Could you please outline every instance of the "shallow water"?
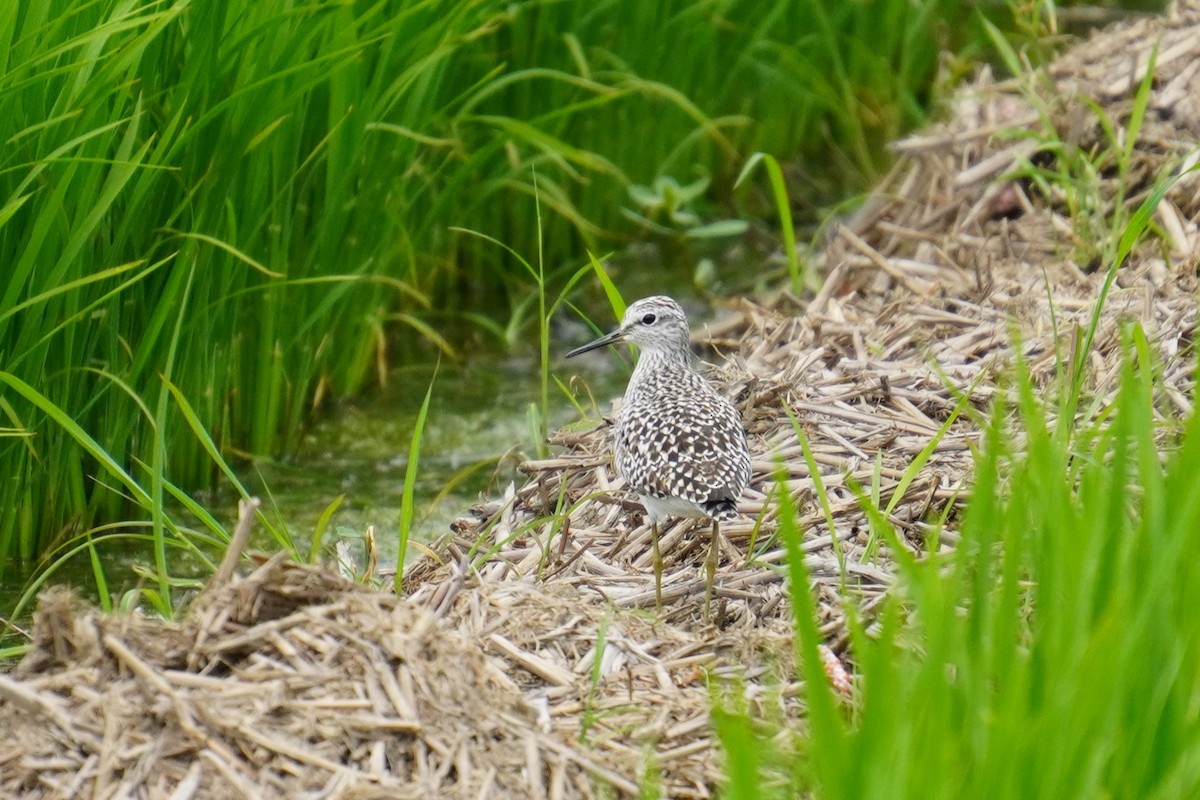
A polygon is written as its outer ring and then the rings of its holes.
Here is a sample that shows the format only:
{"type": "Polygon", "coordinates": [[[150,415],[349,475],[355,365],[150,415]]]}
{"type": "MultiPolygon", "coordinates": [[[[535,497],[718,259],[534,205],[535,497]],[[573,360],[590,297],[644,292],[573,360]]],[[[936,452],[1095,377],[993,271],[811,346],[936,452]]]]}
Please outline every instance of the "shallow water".
{"type": "MultiPolygon", "coordinates": [[[[305,436],[299,452],[283,461],[259,460],[243,471],[246,485],[262,495],[267,512],[284,522],[296,540],[306,548],[322,513],[338,495],[345,495],[326,532],[327,543],[335,536],[354,540],[373,525],[382,565],[395,564],[403,482],[417,414],[434,373],[430,365],[397,370],[388,389],[370,398],[339,404],[305,436]]],[[[536,456],[539,436],[534,432],[529,409],[541,403],[538,363],[525,357],[502,360],[486,357],[460,365],[443,365],[437,374],[420,448],[414,503],[416,514],[413,537],[421,542],[435,539],[485,494],[500,493],[509,481],[521,479],[515,465],[536,456]]],[[[566,384],[576,375],[590,387],[602,409],[620,392],[628,369],[619,358],[601,353],[591,358],[554,363],[552,373],[566,384]]],[[[550,388],[549,431],[581,419],[571,403],[552,382],[550,388]]]]}
{"type": "MultiPolygon", "coordinates": [[[[395,565],[403,481],[416,417],[434,371],[431,364],[395,369],[387,389],[370,398],[343,403],[330,411],[305,437],[300,450],[285,461],[260,460],[243,472],[247,486],[260,493],[269,514],[274,511],[305,550],[321,514],[339,494],[346,494],[326,533],[327,542],[336,535],[353,541],[373,525],[382,566],[395,565]]],[[[461,364],[443,364],[437,376],[421,445],[415,497],[416,517],[413,538],[429,542],[447,531],[450,523],[484,495],[499,495],[510,480],[523,481],[515,465],[536,455],[538,442],[530,421],[530,406],[540,404],[539,368],[537,358],[481,353],[461,364]]],[[[611,399],[621,395],[632,365],[623,348],[596,351],[568,361],[560,355],[592,338],[593,332],[580,322],[563,322],[552,331],[551,375],[574,390],[581,405],[591,414],[589,392],[602,412],[609,412],[611,399]]],[[[551,379],[549,402],[549,431],[581,420],[579,412],[551,379]]],[[[710,313],[702,301],[681,297],[696,328],[710,313]]],[[[594,317],[607,327],[612,315],[596,308],[594,317]]]]}

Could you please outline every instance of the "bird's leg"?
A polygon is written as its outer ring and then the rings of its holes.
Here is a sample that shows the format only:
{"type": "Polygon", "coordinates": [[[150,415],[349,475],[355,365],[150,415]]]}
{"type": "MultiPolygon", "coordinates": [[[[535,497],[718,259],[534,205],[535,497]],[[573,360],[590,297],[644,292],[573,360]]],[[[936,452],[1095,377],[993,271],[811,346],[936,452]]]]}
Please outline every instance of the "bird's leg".
{"type": "Polygon", "coordinates": [[[706,577],[704,615],[706,621],[710,616],[710,607],[719,557],[719,520],[712,518],[712,535],[709,554],[705,565],[706,577]]]}
{"type": "Polygon", "coordinates": [[[659,537],[659,529],[657,520],[652,520],[652,544],[654,565],[655,581],[656,609],[662,611],[662,584],[663,562],[660,550],[659,537]]]}

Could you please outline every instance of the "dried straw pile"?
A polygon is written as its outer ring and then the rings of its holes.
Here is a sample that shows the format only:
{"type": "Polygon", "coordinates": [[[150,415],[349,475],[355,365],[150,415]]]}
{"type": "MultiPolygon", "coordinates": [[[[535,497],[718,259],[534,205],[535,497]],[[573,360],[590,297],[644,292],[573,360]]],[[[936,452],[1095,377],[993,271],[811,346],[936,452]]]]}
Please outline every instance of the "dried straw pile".
{"type": "Polygon", "coordinates": [[[279,556],[263,562],[247,577],[206,592],[180,624],[144,617],[107,616],[82,608],[66,590],[49,591],[41,599],[35,621],[34,649],[11,675],[0,677],[0,797],[337,797],[352,798],[513,797],[529,791],[523,773],[531,770],[572,795],[591,790],[593,772],[606,782],[627,784],[620,774],[606,772],[584,749],[545,736],[511,678],[473,642],[447,630],[427,611],[393,595],[369,590],[328,570],[290,565],[279,556]]]}
{"type": "MultiPolygon", "coordinates": [[[[819,259],[827,280],[807,305],[785,297],[771,309],[744,303],[703,337],[729,360],[714,376],[736,398],[750,432],[756,476],[741,505],[746,521],[725,526],[715,620],[703,621],[701,565],[708,529],[681,522],[664,532],[666,609],[654,615],[648,529],[608,465],[608,427],[558,435],[561,457],[525,465],[529,480],[460,522],[451,538],[406,571],[407,598],[365,591],[326,573],[268,562],[247,578],[217,583],[180,624],[105,617],[52,593],[40,608],[34,652],[0,686],[0,793],[5,796],[264,797],[580,797],[633,794],[642,781],[658,781],[665,797],[710,797],[721,780],[720,758],[709,719],[712,678],[776,717],[799,715],[780,545],[766,495],[778,464],[801,508],[810,570],[817,580],[827,641],[836,652],[844,647],[841,606],[853,601],[867,613],[892,580],[886,553],[870,556],[867,525],[850,486],[877,483],[881,505],[915,549],[922,547],[925,521],[946,515],[942,547],[955,543],[953,507],[969,487],[973,428],[966,414],[956,418],[910,482],[904,473],[950,418],[962,394],[978,409],[1002,388],[1003,367],[1013,361],[1013,331],[1037,382],[1050,381],[1077,328],[1085,328],[1104,277],[1093,264],[1075,262],[1118,200],[1136,207],[1154,182],[1194,155],[1200,128],[1200,10],[1191,2],[1168,15],[1099,34],[1057,60],[1036,92],[982,75],[956,99],[948,123],[898,144],[901,160],[864,212],[833,232],[819,259]],[[1161,43],[1153,92],[1122,196],[1114,169],[1094,175],[1088,220],[1069,215],[1082,196],[1008,177],[1028,158],[1049,167],[1056,157],[1034,151],[1052,134],[1084,149],[1106,147],[1103,131],[1082,100],[1092,98],[1121,131],[1154,42],[1161,43]],[[831,534],[785,408],[803,425],[833,504],[831,534]]],[[[1195,173],[1177,184],[1155,214],[1163,235],[1141,245],[1119,272],[1093,344],[1090,392],[1102,401],[1114,389],[1120,320],[1143,323],[1163,362],[1159,413],[1191,411],[1200,211],[1195,173]]]]}

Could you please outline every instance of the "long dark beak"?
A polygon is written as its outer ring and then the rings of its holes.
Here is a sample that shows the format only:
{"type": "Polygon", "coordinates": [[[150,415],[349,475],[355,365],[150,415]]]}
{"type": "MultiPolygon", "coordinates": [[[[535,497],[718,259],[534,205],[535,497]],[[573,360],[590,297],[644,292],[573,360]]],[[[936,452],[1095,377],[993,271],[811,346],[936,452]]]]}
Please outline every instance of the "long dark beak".
{"type": "Polygon", "coordinates": [[[605,346],[623,340],[623,333],[619,328],[591,342],[572,350],[566,354],[565,358],[570,358],[605,346]]]}

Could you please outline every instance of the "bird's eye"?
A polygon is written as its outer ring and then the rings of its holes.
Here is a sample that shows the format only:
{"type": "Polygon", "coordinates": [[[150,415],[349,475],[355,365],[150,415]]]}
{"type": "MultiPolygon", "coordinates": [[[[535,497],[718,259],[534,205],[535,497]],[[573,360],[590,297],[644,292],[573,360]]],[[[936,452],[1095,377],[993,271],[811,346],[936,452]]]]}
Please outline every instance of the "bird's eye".
{"type": "Polygon", "coordinates": [[[646,325],[652,325],[656,320],[656,315],[652,313],[647,313],[642,317],[641,322],[646,325]]]}

